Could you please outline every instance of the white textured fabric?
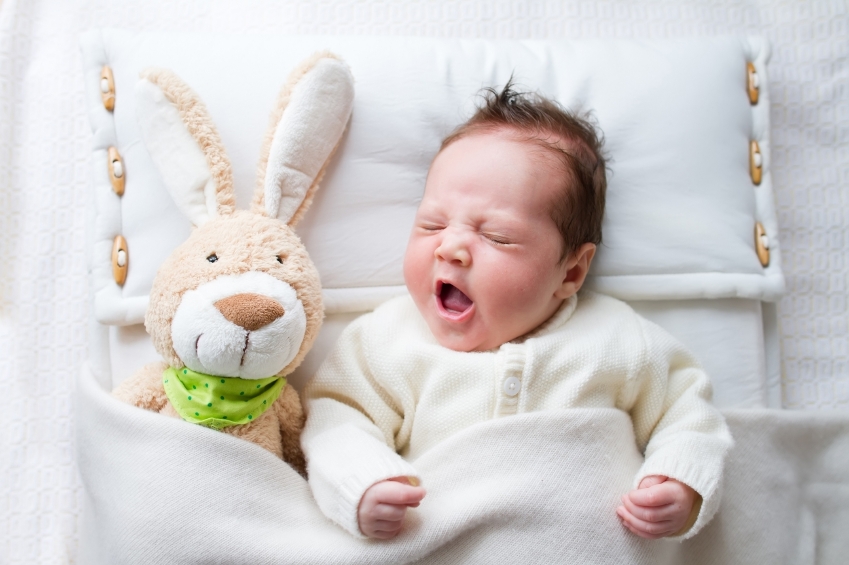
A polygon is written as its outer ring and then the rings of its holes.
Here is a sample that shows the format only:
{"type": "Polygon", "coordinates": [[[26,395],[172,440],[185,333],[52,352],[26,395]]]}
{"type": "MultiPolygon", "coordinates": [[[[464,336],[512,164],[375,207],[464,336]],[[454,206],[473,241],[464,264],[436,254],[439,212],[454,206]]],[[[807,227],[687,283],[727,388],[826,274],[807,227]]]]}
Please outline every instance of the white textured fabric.
{"type": "MultiPolygon", "coordinates": [[[[624,424],[635,437],[635,445],[647,458],[631,482],[635,488],[646,475],[663,475],[682,481],[701,494],[704,500],[699,517],[685,537],[695,535],[711,518],[719,505],[723,460],[731,441],[721,416],[709,402],[711,390],[707,377],[689,353],[662,329],[636,315],[625,303],[602,295],[586,292],[570,298],[551,319],[525,338],[486,352],[455,352],[438,345],[410,297],[401,297],[352,322],[304,392],[307,421],[302,437],[312,491],[322,511],[352,534],[359,534],[356,515],[361,496],[372,484],[394,476],[419,475],[403,459],[414,461],[455,434],[475,424],[512,415],[569,408],[617,409],[631,416],[624,424]]],[[[599,458],[607,455],[603,447],[598,447],[599,458]]]]}
{"type": "MultiPolygon", "coordinates": [[[[78,517],[83,495],[77,475],[72,439],[71,390],[89,347],[87,333],[98,343],[110,334],[94,325],[88,333],[86,266],[86,207],[91,179],[105,170],[91,165],[90,136],[78,48],[78,33],[96,27],[111,26],[137,29],[229,33],[388,35],[506,39],[547,38],[663,38],[720,35],[766,35],[772,46],[769,73],[771,95],[772,169],[788,293],[778,305],[784,407],[810,409],[849,408],[849,327],[847,323],[847,188],[844,171],[849,167],[847,93],[849,6],[844,0],[659,0],[650,2],[565,0],[561,2],[465,0],[147,0],[144,4],[114,0],[3,0],[0,6],[0,354],[0,409],[8,422],[0,437],[0,562],[11,565],[86,563],[77,557],[78,517]]],[[[769,413],[768,417],[744,422],[750,431],[765,434],[737,449],[763,449],[752,491],[760,491],[779,470],[787,476],[792,493],[760,501],[747,492],[736,492],[731,502],[744,509],[756,502],[774,504],[760,514],[777,517],[767,525],[794,523],[803,471],[819,459],[823,442],[811,431],[819,416],[769,413]],[[775,454],[790,452],[783,445],[811,446],[796,471],[775,454]]],[[[798,528],[786,528],[769,548],[767,563],[792,562],[798,528]]],[[[754,519],[729,534],[731,540],[763,535],[764,522],[754,519]]],[[[127,326],[112,334],[116,344],[142,326],[127,326]]],[[[109,358],[95,357],[99,374],[108,373],[109,358]]],[[[253,159],[258,147],[230,147],[253,159]]],[[[144,305],[129,317],[139,320],[144,305]]]]}
{"type": "Polygon", "coordinates": [[[534,564],[567,563],[679,565],[753,563],[798,565],[841,563],[848,551],[849,503],[849,423],[846,418],[752,410],[725,413],[737,443],[729,455],[724,499],[717,517],[696,536],[683,542],[642,540],[620,526],[614,511],[642,462],[626,414],[610,409],[579,409],[523,414],[474,425],[431,448],[413,462],[429,492],[419,508],[409,512],[404,533],[390,542],[357,539],[322,517],[303,478],[265,450],[231,436],[127,406],[101,390],[86,367],[78,391],[80,465],[93,508],[82,527],[83,551],[79,561],[87,565],[284,564],[400,564],[414,562],[448,564],[534,564]]]}

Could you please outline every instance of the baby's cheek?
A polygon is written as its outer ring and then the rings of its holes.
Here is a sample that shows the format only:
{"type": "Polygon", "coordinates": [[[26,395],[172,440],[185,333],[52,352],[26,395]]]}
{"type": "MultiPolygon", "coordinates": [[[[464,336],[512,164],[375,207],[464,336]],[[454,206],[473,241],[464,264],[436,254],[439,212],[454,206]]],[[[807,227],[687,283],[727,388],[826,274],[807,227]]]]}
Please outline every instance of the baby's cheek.
{"type": "Polygon", "coordinates": [[[418,298],[424,292],[429,295],[429,280],[428,273],[431,263],[428,259],[428,254],[423,243],[411,239],[408,245],[404,256],[403,269],[404,279],[407,286],[414,298],[418,298]]]}

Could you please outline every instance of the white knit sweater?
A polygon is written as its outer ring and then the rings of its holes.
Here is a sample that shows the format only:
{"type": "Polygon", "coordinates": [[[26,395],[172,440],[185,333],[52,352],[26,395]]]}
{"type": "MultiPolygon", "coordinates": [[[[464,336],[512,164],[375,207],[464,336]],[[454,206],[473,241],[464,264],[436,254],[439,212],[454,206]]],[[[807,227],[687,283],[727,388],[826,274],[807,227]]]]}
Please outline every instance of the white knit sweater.
{"type": "Polygon", "coordinates": [[[627,304],[602,295],[585,292],[568,300],[551,319],[527,336],[486,352],[456,352],[438,345],[409,296],[396,298],[350,324],[305,391],[307,422],[301,440],[308,463],[309,482],[318,505],[327,516],[354,535],[361,535],[357,523],[357,506],[366,489],[378,481],[397,476],[419,476],[410,462],[446,437],[475,423],[523,412],[575,408],[617,408],[630,414],[637,446],[645,455],[645,462],[634,480],[635,487],[647,475],[666,475],[689,485],[704,498],[700,515],[685,537],[693,536],[717,511],[724,457],[732,442],[722,415],[710,403],[711,385],[693,357],[665,331],[637,315],[627,304]]]}

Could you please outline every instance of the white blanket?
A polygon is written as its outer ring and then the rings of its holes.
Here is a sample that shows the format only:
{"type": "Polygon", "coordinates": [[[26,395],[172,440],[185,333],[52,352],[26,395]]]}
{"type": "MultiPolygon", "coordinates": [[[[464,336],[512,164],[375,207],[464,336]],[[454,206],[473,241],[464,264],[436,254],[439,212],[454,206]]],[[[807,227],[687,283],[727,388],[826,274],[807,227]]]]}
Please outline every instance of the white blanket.
{"type": "Polygon", "coordinates": [[[649,541],[632,536],[619,523],[614,510],[641,462],[627,415],[610,409],[539,412],[495,420],[470,428],[450,438],[415,461],[429,493],[420,507],[410,512],[403,534],[389,542],[356,540],[324,518],[313,501],[308,484],[285,464],[260,448],[230,436],[121,404],[101,389],[85,368],[78,386],[78,459],[88,497],[83,529],[81,562],[86,564],[315,563],[755,563],[835,563],[849,552],[849,511],[849,418],[749,410],[726,413],[737,443],[728,463],[725,497],[719,514],[707,528],[689,542],[649,541]]]}

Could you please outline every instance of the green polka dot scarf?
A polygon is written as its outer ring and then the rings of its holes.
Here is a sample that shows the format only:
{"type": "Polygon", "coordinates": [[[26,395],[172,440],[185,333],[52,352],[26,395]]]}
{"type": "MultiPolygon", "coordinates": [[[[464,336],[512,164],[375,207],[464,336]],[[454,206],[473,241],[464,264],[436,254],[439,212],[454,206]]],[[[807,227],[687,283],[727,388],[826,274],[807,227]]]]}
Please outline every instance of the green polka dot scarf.
{"type": "Polygon", "coordinates": [[[272,405],[287,382],[285,377],[273,377],[251,380],[234,377],[212,376],[196,372],[184,367],[179,369],[170,367],[163,372],[163,382],[166,394],[179,415],[186,421],[215,429],[221,429],[229,426],[248,423],[256,419],[272,405]]]}

